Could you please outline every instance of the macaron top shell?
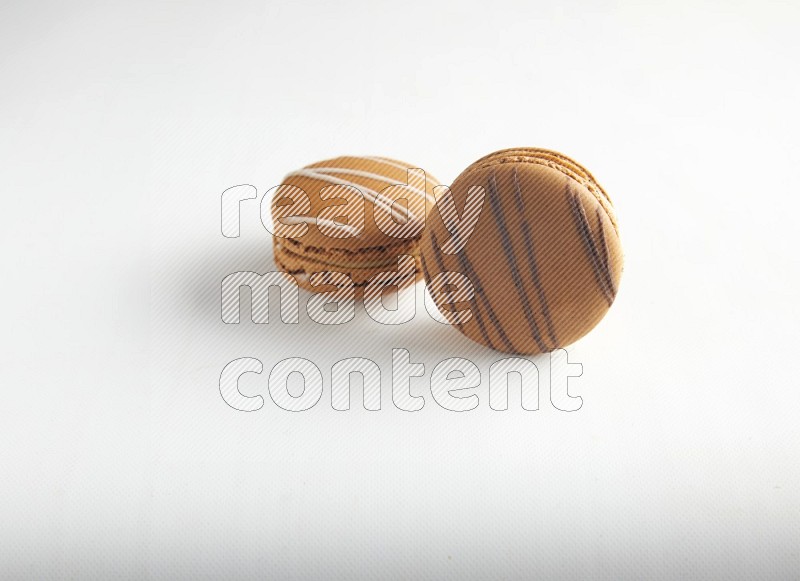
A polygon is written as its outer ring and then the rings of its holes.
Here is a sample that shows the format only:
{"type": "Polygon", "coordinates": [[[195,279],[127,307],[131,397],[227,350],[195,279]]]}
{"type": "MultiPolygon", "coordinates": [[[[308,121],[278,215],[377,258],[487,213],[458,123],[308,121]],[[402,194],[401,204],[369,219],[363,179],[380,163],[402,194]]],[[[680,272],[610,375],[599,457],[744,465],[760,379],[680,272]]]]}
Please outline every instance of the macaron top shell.
{"type": "Polygon", "coordinates": [[[424,227],[426,216],[434,203],[433,189],[439,184],[435,178],[412,164],[384,157],[367,157],[345,156],[313,163],[289,173],[273,194],[272,210],[276,236],[282,237],[282,231],[291,230],[289,238],[313,249],[353,251],[373,250],[378,251],[390,246],[407,247],[408,240],[418,240],[424,227]],[[301,189],[309,201],[307,206],[296,190],[301,189]],[[298,210],[302,210],[303,216],[297,217],[298,210]]]}
{"type": "Polygon", "coordinates": [[[459,252],[448,255],[446,242],[453,237],[454,224],[448,216],[449,229],[442,219],[440,203],[431,214],[421,244],[425,276],[434,299],[445,314],[469,307],[471,318],[455,326],[473,340],[500,351],[523,354],[542,353],[571,344],[590,331],[605,315],[615,298],[622,272],[623,260],[616,219],[609,197],[589,172],[566,156],[551,151],[531,148],[517,148],[494,153],[475,162],[456,179],[450,190],[456,209],[462,217],[469,193],[481,187],[485,197],[473,232],[456,232],[469,238],[459,252]],[[438,272],[459,272],[469,278],[474,290],[473,299],[452,305],[439,290],[430,287],[438,272]]]}

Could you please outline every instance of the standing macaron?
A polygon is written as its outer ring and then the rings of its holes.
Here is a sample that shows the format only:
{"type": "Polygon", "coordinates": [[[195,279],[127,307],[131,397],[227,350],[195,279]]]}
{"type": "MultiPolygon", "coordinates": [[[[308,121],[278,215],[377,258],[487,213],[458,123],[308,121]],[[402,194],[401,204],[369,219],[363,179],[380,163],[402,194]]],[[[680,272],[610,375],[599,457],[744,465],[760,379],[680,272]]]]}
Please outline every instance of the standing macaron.
{"type": "Polygon", "coordinates": [[[431,213],[420,247],[430,294],[445,317],[468,337],[491,348],[510,353],[533,354],[551,351],[575,342],[599,323],[615,299],[624,264],[615,213],[609,197],[589,172],[566,156],[545,149],[519,148],[500,151],[479,159],[462,172],[431,213]]]}
{"type": "Polygon", "coordinates": [[[398,259],[406,255],[404,270],[414,269],[413,282],[422,276],[419,255],[419,240],[425,224],[427,214],[435,202],[433,188],[438,185],[436,179],[414,165],[384,157],[364,157],[346,156],[314,163],[289,173],[274,191],[272,202],[274,229],[273,247],[276,265],[294,277],[301,286],[311,290],[340,279],[341,275],[331,275],[319,273],[343,273],[351,278],[358,295],[370,279],[379,273],[398,269],[398,259]]]}

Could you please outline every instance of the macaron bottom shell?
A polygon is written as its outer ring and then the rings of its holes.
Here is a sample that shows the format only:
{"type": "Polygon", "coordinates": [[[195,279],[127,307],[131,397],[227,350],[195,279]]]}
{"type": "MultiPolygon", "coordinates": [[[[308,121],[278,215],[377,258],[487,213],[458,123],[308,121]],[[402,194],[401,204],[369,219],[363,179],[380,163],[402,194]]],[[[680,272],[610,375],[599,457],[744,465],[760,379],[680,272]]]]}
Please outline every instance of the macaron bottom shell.
{"type": "Polygon", "coordinates": [[[371,256],[367,254],[360,256],[358,261],[346,263],[344,258],[335,254],[314,252],[310,253],[301,248],[290,246],[285,242],[275,239],[273,245],[273,253],[276,266],[294,278],[300,287],[310,291],[317,291],[325,286],[312,284],[310,278],[313,273],[334,272],[344,273],[351,279],[355,288],[356,297],[362,297],[364,288],[370,279],[381,273],[398,270],[398,257],[405,255],[413,258],[415,266],[415,282],[422,280],[422,270],[417,241],[404,241],[388,251],[383,251],[378,255],[371,256]]]}

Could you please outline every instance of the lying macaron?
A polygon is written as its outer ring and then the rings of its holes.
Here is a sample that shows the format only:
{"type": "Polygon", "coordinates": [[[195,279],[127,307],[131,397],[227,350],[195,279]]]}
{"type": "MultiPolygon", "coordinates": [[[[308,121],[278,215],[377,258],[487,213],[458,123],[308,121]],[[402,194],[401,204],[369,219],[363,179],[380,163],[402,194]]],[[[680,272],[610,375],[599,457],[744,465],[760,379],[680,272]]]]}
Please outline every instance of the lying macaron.
{"type": "Polygon", "coordinates": [[[338,272],[350,276],[359,295],[370,278],[379,273],[397,268],[399,256],[413,256],[418,279],[422,276],[419,255],[419,240],[425,224],[427,214],[435,202],[433,189],[439,182],[417,166],[385,157],[364,157],[346,156],[314,163],[287,174],[280,186],[273,189],[272,212],[274,227],[273,248],[276,265],[294,277],[302,287],[312,290],[324,284],[324,277],[315,273],[338,272]]]}
{"type": "Polygon", "coordinates": [[[448,194],[441,195],[429,218],[420,248],[430,293],[445,317],[469,338],[494,349],[510,353],[533,354],[551,351],[575,342],[599,323],[615,299],[623,268],[623,257],[615,213],[609,196],[586,169],[566,156],[545,149],[521,148],[499,151],[477,160],[458,176],[448,194]]]}

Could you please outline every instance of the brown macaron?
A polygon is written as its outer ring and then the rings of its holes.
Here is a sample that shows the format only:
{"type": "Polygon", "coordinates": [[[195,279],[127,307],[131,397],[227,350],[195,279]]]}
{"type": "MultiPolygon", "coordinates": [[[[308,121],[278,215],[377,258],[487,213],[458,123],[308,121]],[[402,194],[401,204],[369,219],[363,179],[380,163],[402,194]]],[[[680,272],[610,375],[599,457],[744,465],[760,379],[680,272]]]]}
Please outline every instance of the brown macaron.
{"type": "Polygon", "coordinates": [[[427,214],[435,202],[433,191],[439,182],[415,165],[389,158],[345,156],[313,163],[288,174],[280,185],[273,190],[272,211],[274,226],[273,248],[276,265],[294,277],[300,286],[313,291],[331,279],[316,273],[339,272],[350,275],[358,296],[370,278],[379,273],[398,269],[398,257],[405,255],[413,256],[416,270],[416,280],[421,278],[419,242],[427,214]]]}
{"type": "Polygon", "coordinates": [[[548,352],[575,342],[599,323],[615,299],[623,268],[623,256],[612,201],[590,173],[567,156],[543,149],[518,148],[499,151],[479,159],[460,174],[447,194],[441,195],[429,219],[420,245],[428,289],[443,315],[470,339],[494,349],[510,353],[529,354],[548,352]]]}

